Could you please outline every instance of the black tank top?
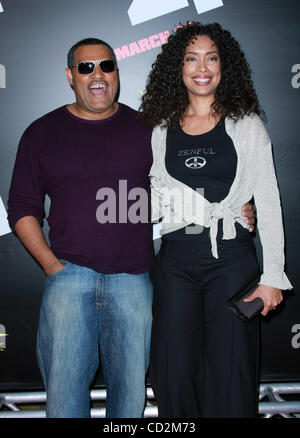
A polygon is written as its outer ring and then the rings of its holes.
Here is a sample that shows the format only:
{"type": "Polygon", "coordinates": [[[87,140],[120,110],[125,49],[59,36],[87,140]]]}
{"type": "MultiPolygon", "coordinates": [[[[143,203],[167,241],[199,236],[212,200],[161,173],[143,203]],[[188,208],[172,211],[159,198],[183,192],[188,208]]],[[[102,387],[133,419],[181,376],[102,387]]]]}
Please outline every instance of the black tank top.
{"type": "MultiPolygon", "coordinates": [[[[227,196],[236,174],[237,158],[235,148],[231,139],[226,132],[224,121],[215,126],[212,130],[200,135],[190,135],[185,133],[179,125],[175,131],[168,131],[167,136],[166,153],[165,162],[168,173],[173,177],[190,187],[194,190],[199,189],[203,190],[202,195],[210,202],[219,202],[227,196]]],[[[173,232],[165,234],[163,238],[178,239],[204,239],[208,241],[209,228],[204,228],[201,233],[191,234],[187,233],[185,227],[173,232]]],[[[248,230],[236,223],[237,236],[248,234],[248,230]]],[[[222,220],[219,220],[219,227],[218,238],[222,238],[222,220]]]]}

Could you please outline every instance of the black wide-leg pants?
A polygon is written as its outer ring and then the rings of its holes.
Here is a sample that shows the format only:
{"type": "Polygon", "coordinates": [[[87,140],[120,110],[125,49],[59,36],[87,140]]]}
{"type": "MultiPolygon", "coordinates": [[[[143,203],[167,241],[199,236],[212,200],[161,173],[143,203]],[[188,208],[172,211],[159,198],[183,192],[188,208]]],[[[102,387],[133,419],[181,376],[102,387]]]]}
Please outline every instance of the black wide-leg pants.
{"type": "Polygon", "coordinates": [[[258,398],[257,378],[258,346],[258,318],[249,323],[241,321],[224,302],[249,283],[259,271],[254,245],[251,236],[237,239],[218,242],[219,260],[212,257],[210,247],[201,245],[197,241],[163,240],[161,248],[155,259],[151,272],[151,276],[154,286],[154,315],[152,333],[150,365],[150,380],[158,405],[158,417],[173,418],[239,418],[257,416],[258,398]]]}

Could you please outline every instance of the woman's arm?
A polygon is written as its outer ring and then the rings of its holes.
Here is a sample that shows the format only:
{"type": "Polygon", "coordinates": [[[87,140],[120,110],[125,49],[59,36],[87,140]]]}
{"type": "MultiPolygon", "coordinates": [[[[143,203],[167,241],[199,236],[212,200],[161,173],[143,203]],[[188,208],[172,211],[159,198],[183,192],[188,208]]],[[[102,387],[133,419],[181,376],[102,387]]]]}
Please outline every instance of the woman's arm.
{"type": "Polygon", "coordinates": [[[283,299],[281,290],[286,289],[291,289],[292,287],[284,272],[284,236],[280,198],[273,160],[271,141],[260,119],[257,117],[252,120],[250,128],[249,138],[253,141],[255,141],[257,154],[256,155],[257,176],[254,191],[254,198],[257,214],[257,226],[263,251],[263,274],[258,287],[253,294],[244,301],[250,301],[259,296],[263,299],[265,305],[261,315],[266,315],[269,311],[281,303],[283,299]]]}

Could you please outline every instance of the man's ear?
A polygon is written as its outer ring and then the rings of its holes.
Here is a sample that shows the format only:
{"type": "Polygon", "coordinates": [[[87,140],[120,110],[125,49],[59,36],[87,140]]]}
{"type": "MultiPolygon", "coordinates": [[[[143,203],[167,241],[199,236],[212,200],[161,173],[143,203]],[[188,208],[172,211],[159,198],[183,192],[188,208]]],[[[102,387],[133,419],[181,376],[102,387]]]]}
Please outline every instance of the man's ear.
{"type": "Polygon", "coordinates": [[[69,83],[72,89],[73,89],[73,77],[71,69],[69,68],[70,67],[66,68],[66,76],[69,83]]]}

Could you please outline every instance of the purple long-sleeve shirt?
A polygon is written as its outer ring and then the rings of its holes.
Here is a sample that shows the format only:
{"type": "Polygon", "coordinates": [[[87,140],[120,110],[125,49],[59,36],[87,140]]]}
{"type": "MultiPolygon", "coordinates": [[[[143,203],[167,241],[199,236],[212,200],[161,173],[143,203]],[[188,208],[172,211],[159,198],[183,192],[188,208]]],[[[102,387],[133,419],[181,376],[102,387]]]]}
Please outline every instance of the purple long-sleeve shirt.
{"type": "Polygon", "coordinates": [[[46,192],[52,200],[48,220],[50,228],[49,237],[51,248],[56,256],[76,264],[91,268],[100,273],[140,273],[149,270],[153,256],[152,228],[150,219],[150,194],[148,174],[152,163],[151,140],[151,130],[140,121],[136,121],[136,111],[120,103],[117,112],[105,120],[95,121],[80,119],[69,112],[66,105],[45,115],[30,125],[21,138],[15,164],[8,202],[8,219],[12,229],[21,217],[34,215],[42,226],[44,215],[44,200],[46,192]],[[147,194],[147,205],[143,204],[143,211],[132,209],[141,217],[148,217],[146,223],[124,220],[124,206],[130,209],[140,198],[134,196],[129,200],[119,194],[120,183],[123,191],[127,188],[127,194],[132,189],[137,188],[147,194]],[[105,196],[98,190],[107,188],[111,189],[112,197],[105,196]],[[107,214],[111,222],[101,223],[101,218],[107,214]],[[118,208],[120,197],[123,208],[121,212],[121,222],[118,208]],[[115,203],[113,193],[117,194],[115,203]],[[108,207],[101,210],[101,205],[108,207]],[[114,213],[113,206],[118,207],[114,213]],[[116,223],[112,222],[115,215],[116,223]]]}

